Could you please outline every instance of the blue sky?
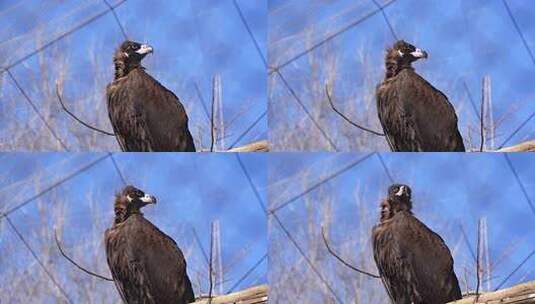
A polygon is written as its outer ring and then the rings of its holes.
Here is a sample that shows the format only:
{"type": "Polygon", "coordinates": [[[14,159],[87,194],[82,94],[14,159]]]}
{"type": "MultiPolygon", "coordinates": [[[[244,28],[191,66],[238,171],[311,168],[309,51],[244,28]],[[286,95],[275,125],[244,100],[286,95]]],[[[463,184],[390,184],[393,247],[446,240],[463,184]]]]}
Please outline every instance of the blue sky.
{"type": "MultiPolygon", "coordinates": [[[[461,225],[468,236],[469,242],[475,251],[478,218],[487,218],[489,252],[491,264],[501,259],[492,272],[491,289],[495,287],[535,249],[535,210],[531,209],[506,162],[504,155],[494,154],[447,154],[427,153],[423,154],[391,153],[381,155],[395,182],[409,184],[413,191],[414,214],[427,225],[442,236],[451,249],[456,248],[455,261],[455,270],[460,279],[466,268],[473,270],[474,264],[468,247],[462,237],[461,225]],[[502,260],[508,250],[512,253],[502,260]]],[[[279,210],[277,214],[306,252],[317,236],[304,237],[308,228],[327,224],[320,211],[331,209],[334,214],[329,225],[330,242],[337,248],[346,243],[355,244],[343,256],[350,261],[373,260],[373,256],[359,257],[360,249],[370,250],[369,231],[378,219],[378,208],[380,200],[384,198],[390,182],[377,155],[371,155],[359,164],[279,210]],[[361,233],[367,236],[362,241],[355,237],[361,233]],[[361,216],[367,220],[362,222],[361,216]]],[[[284,153],[270,159],[269,179],[270,189],[270,208],[276,208],[286,201],[300,194],[328,176],[358,159],[362,159],[368,154],[294,154],[284,153]]],[[[535,158],[530,154],[510,154],[509,157],[531,200],[535,200],[535,158]]],[[[332,257],[321,258],[314,254],[315,259],[321,262],[316,265],[338,292],[343,293],[341,280],[349,278],[357,281],[359,275],[342,266],[335,272],[337,264],[332,257]]],[[[282,233],[277,223],[273,219],[270,223],[270,243],[276,238],[287,245],[285,268],[299,260],[300,254],[282,233]]],[[[535,279],[535,259],[532,258],[503,285],[508,286],[535,279]]],[[[315,284],[310,284],[305,292],[327,292],[318,280],[315,284]]],[[[281,268],[272,262],[269,269],[281,268]]],[[[470,277],[471,287],[475,286],[473,277],[470,277]]],[[[271,275],[269,280],[278,280],[271,275]]],[[[374,266],[370,271],[376,271],[374,266]]]]}
{"type": "MultiPolygon", "coordinates": [[[[193,134],[199,127],[203,134],[194,136],[205,146],[209,146],[209,122],[195,88],[197,84],[209,110],[213,77],[220,74],[226,129],[225,146],[230,146],[267,109],[266,94],[265,67],[231,0],[219,1],[202,0],[198,1],[126,1],[115,10],[130,38],[136,41],[146,42],[154,46],[154,53],[142,62],[149,73],[178,96],[187,109],[193,134]]],[[[43,102],[53,103],[54,118],[57,125],[56,131],[73,151],[104,150],[111,145],[118,149],[113,139],[102,135],[93,147],[79,147],[71,130],[66,129],[70,119],[58,107],[57,101],[46,94],[55,91],[55,80],[65,77],[64,98],[69,108],[74,109],[87,121],[107,130],[112,129],[107,120],[105,97],[105,84],[113,79],[112,54],[124,39],[112,14],[107,14],[56,43],[45,50],[41,66],[36,55],[10,70],[40,109],[43,102]],[[39,86],[44,80],[45,89],[39,86]]],[[[99,0],[79,1],[28,1],[21,5],[18,0],[0,2],[0,66],[9,65],[34,50],[38,42],[45,43],[52,40],[106,9],[104,2],[99,0]]],[[[2,76],[1,99],[18,99],[21,104],[14,108],[0,107],[2,120],[13,119],[30,122],[36,133],[30,136],[45,136],[47,132],[8,77],[2,76]]],[[[267,29],[266,4],[239,0],[238,3],[262,50],[266,49],[266,33],[267,29]]],[[[266,139],[267,121],[265,116],[239,144],[247,143],[256,139],[266,139]]],[[[90,132],[80,125],[77,132],[90,132]]],[[[0,137],[9,140],[9,134],[3,133],[0,137]]],[[[38,150],[53,149],[45,146],[38,150]]],[[[28,150],[27,146],[16,150],[28,150]]],[[[116,0],[110,4],[121,2],[116,0]]]]}
{"type": "MultiPolygon", "coordinates": [[[[222,259],[225,271],[223,291],[227,292],[267,251],[266,218],[239,165],[236,155],[228,154],[209,155],[123,153],[113,156],[128,182],[157,197],[158,204],[144,208],[145,216],[176,241],[186,254],[189,274],[193,282],[199,273],[206,274],[207,269],[201,250],[195,241],[193,230],[197,232],[205,249],[209,248],[210,224],[215,221],[220,222],[222,259]]],[[[109,157],[33,202],[10,214],[10,218],[41,257],[45,254],[40,249],[52,245],[52,257],[54,274],[73,299],[78,299],[76,283],[69,280],[68,272],[73,270],[72,265],[62,258],[53,244],[53,229],[63,223],[62,238],[65,249],[80,263],[109,276],[102,239],[104,231],[113,221],[113,195],[123,187],[109,157]],[[48,235],[43,237],[43,229],[48,235]]],[[[0,210],[6,211],[104,154],[18,153],[14,154],[0,154],[0,167],[4,173],[0,183],[0,192],[12,198],[3,201],[0,210]]],[[[24,247],[3,219],[0,225],[0,248],[12,248],[10,255],[0,258],[2,278],[9,279],[7,273],[34,273],[40,270],[24,247]]],[[[265,158],[264,154],[249,154],[240,156],[264,200],[267,176],[265,158]]],[[[237,290],[267,282],[267,261],[265,261],[238,286],[237,290]]],[[[100,281],[99,286],[104,290],[115,289],[112,284],[100,281]]],[[[208,280],[204,280],[201,284],[207,293],[208,280]]]]}
{"type": "MultiPolygon", "coordinates": [[[[477,115],[469,101],[464,85],[466,83],[478,109],[481,98],[481,83],[484,75],[491,76],[493,112],[494,119],[499,122],[495,146],[501,145],[510,134],[535,111],[535,88],[532,77],[535,66],[520,38],[501,0],[438,1],[397,0],[386,8],[385,12],[397,36],[429,52],[429,60],[414,63],[415,70],[446,94],[455,107],[459,117],[459,126],[464,139],[468,137],[468,125],[477,126],[477,115]]],[[[283,74],[306,106],[311,110],[319,100],[325,100],[323,89],[327,79],[326,68],[331,62],[329,55],[335,56],[337,69],[334,81],[333,95],[340,110],[349,109],[352,104],[358,109],[346,112],[352,119],[363,117],[364,96],[374,93],[375,87],[384,77],[384,50],[396,41],[380,13],[369,18],[310,53],[319,57],[324,69],[316,71],[311,68],[312,61],[307,54],[282,69],[283,74]],[[311,87],[320,87],[315,92],[311,87]]],[[[334,33],[376,10],[376,6],[372,0],[360,1],[345,0],[335,1],[274,1],[269,1],[269,58],[271,66],[278,66],[334,33]]],[[[518,23],[531,50],[535,50],[535,22],[532,17],[535,12],[535,8],[529,1],[507,0],[509,6],[518,23]]],[[[343,151],[350,145],[340,132],[341,119],[326,106],[319,117],[324,129],[343,151]]],[[[273,112],[277,112],[277,103],[285,106],[284,111],[292,113],[296,117],[305,117],[304,113],[295,102],[289,108],[283,102],[291,97],[277,76],[274,85],[273,112]]],[[[535,119],[532,119],[508,144],[513,144],[533,137],[535,133],[535,119]]],[[[353,130],[352,138],[362,135],[359,130],[353,130]]],[[[474,141],[478,142],[476,129],[471,132],[474,141]]],[[[376,129],[380,127],[377,119],[371,126],[376,129]]],[[[315,128],[310,121],[303,128],[315,128]]],[[[309,136],[322,136],[318,133],[309,131],[309,136]]],[[[375,119],[375,103],[370,109],[375,119]]],[[[274,134],[271,139],[276,142],[278,137],[274,134]]],[[[325,149],[325,144],[314,149],[325,149]]],[[[374,141],[385,141],[382,137],[374,141]]],[[[301,120],[295,119],[294,124],[301,120]]]]}

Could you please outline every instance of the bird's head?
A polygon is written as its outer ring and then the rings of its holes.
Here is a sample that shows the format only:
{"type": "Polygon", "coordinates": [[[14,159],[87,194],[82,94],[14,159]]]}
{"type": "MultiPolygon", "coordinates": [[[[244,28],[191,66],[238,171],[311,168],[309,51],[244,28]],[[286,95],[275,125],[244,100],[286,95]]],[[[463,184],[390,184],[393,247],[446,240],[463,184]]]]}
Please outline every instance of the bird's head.
{"type": "Polygon", "coordinates": [[[141,214],[140,209],[145,206],[149,204],[156,204],[157,200],[154,196],[150,195],[135,187],[128,184],[119,194],[116,195],[114,210],[115,208],[116,222],[122,222],[132,214],[141,214]]]}
{"type": "Polygon", "coordinates": [[[141,62],[144,57],[148,54],[153,52],[153,48],[149,45],[131,41],[127,40],[128,41],[123,42],[120,46],[116,51],[114,56],[114,60],[116,71],[116,79],[124,76],[128,74],[133,69],[141,66],[141,62]]]}
{"type": "Polygon", "coordinates": [[[387,50],[385,59],[387,70],[387,78],[396,75],[400,71],[405,68],[411,68],[411,64],[415,61],[422,58],[427,58],[428,56],[427,52],[424,51],[403,40],[398,40],[392,47],[387,50]]]}
{"type": "Polygon", "coordinates": [[[119,48],[118,52],[122,52],[120,54],[126,58],[124,59],[132,62],[140,62],[148,54],[153,52],[153,48],[149,45],[131,41],[127,40],[127,41],[123,42],[119,48]]]}
{"type": "Polygon", "coordinates": [[[399,62],[406,62],[411,63],[419,59],[424,58],[428,58],[428,53],[416,47],[411,44],[406,42],[403,40],[399,40],[394,44],[392,48],[392,52],[399,62]]]}
{"type": "Polygon", "coordinates": [[[402,184],[392,184],[388,189],[388,194],[386,199],[381,202],[381,220],[385,220],[390,218],[394,216],[397,212],[404,211],[411,212],[412,207],[411,196],[411,189],[409,186],[402,184]]]}

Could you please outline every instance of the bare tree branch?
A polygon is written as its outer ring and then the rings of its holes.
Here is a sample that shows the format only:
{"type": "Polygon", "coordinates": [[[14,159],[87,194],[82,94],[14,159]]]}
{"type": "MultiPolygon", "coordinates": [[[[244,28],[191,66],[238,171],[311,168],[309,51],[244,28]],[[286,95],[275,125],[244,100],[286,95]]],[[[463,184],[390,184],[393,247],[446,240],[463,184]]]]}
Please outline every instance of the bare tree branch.
{"type": "Polygon", "coordinates": [[[331,249],[330,245],[329,245],[325,235],[324,227],[322,225],[321,230],[324,243],[330,254],[331,254],[338,260],[346,266],[357,272],[375,278],[380,278],[380,276],[362,270],[350,264],[344,260],[335,252],[331,249]]]}
{"type": "Polygon", "coordinates": [[[352,125],[362,130],[373,134],[379,136],[385,136],[384,134],[370,129],[362,126],[352,121],[335,107],[330,94],[329,89],[327,84],[325,88],[326,95],[329,103],[334,112],[338,114],[340,116],[346,121],[352,125]]]}
{"type": "Polygon", "coordinates": [[[66,255],[61,246],[57,235],[57,231],[55,229],[54,232],[56,244],[62,256],[64,257],[70,262],[78,268],[83,271],[90,275],[94,276],[103,280],[110,281],[114,281],[114,280],[101,275],[95,273],[91,271],[87,270],[75,262],[73,259],[66,255]]]}
{"type": "Polygon", "coordinates": [[[115,136],[115,134],[107,131],[102,130],[89,124],[85,122],[80,119],[69,110],[66,107],[59,91],[59,83],[56,83],[56,93],[61,106],[64,111],[70,116],[78,122],[88,128],[93,130],[94,131],[104,134],[104,135],[115,136]]]}

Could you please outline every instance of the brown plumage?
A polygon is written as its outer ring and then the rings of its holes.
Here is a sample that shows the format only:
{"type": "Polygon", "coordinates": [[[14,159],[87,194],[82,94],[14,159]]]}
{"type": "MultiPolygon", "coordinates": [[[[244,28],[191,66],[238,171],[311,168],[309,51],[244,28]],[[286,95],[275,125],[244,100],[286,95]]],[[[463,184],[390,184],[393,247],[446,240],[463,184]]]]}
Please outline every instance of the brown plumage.
{"type": "Polygon", "coordinates": [[[122,151],[170,151],[195,152],[194,142],[188,127],[188,117],[183,106],[176,95],[150,76],[141,65],[141,61],[147,54],[152,52],[152,47],[130,41],[125,41],[114,54],[115,74],[114,81],[107,86],[107,102],[110,120],[122,151]]]}
{"type": "Polygon", "coordinates": [[[441,237],[427,227],[412,214],[411,189],[405,185],[395,184],[389,187],[388,196],[381,204],[381,212],[380,223],[372,229],[372,239],[375,262],[384,285],[391,300],[395,304],[441,304],[462,298],[457,278],[453,269],[453,259],[449,250],[441,237]]]}
{"type": "Polygon", "coordinates": [[[136,303],[151,304],[165,304],[169,303],[178,304],[190,303],[194,301],[194,295],[191,284],[186,271],[186,262],[182,252],[173,239],[161,231],[143,216],[140,210],[144,205],[157,203],[155,198],[132,186],[127,186],[116,196],[114,208],[115,214],[115,220],[113,226],[105,231],[105,244],[108,264],[116,286],[123,301],[128,304],[136,303]]]}
{"type": "Polygon", "coordinates": [[[427,53],[400,39],[392,48],[388,49],[385,58],[386,73],[384,81],[377,87],[376,94],[377,105],[379,118],[388,142],[392,151],[403,151],[407,152],[424,151],[465,151],[463,140],[458,130],[456,113],[453,107],[444,94],[415,72],[411,64],[421,58],[427,58],[427,53]]]}

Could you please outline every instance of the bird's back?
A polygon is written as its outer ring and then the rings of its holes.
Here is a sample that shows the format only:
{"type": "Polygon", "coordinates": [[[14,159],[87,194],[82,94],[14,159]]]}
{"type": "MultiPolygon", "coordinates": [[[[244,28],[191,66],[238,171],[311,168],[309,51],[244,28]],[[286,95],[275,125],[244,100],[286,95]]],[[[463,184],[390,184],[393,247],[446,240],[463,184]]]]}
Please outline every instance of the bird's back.
{"type": "Polygon", "coordinates": [[[411,69],[404,69],[391,79],[384,82],[377,90],[377,103],[380,120],[386,132],[392,134],[389,138],[393,143],[395,151],[465,151],[462,138],[458,130],[456,113],[453,107],[444,94],[435,88],[423,78],[411,69]]]}
{"type": "Polygon", "coordinates": [[[190,281],[186,272],[186,263],[182,252],[171,238],[163,233],[154,225],[140,215],[132,215],[122,223],[106,231],[105,238],[108,263],[114,279],[123,299],[127,303],[189,303],[194,301],[194,296],[190,281]]]}
{"type": "Polygon", "coordinates": [[[194,152],[195,148],[191,134],[188,128],[188,118],[184,108],[174,93],[167,89],[142,69],[138,68],[131,71],[128,75],[115,81],[107,89],[109,113],[115,132],[123,138],[127,151],[179,151],[194,152]]]}
{"type": "Polygon", "coordinates": [[[415,304],[444,303],[461,298],[461,292],[453,268],[453,260],[450,252],[442,238],[409,213],[405,212],[399,212],[390,220],[373,228],[372,236],[374,257],[386,288],[396,304],[415,303],[415,304]]]}

